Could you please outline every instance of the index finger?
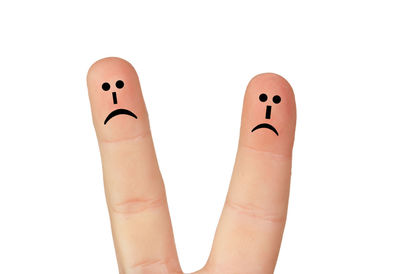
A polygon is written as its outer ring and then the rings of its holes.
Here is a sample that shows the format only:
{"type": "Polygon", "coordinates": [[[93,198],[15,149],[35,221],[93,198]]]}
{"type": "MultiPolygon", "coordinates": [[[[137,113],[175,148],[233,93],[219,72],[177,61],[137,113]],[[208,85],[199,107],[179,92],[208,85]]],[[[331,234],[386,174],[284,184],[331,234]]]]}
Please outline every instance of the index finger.
{"type": "Polygon", "coordinates": [[[181,273],[176,251],[163,181],[158,166],[150,130],[148,117],[137,74],[133,67],[127,61],[117,58],[106,58],[96,62],[89,70],[87,78],[89,94],[94,124],[100,148],[107,204],[109,209],[115,247],[121,273],[181,273]]]}

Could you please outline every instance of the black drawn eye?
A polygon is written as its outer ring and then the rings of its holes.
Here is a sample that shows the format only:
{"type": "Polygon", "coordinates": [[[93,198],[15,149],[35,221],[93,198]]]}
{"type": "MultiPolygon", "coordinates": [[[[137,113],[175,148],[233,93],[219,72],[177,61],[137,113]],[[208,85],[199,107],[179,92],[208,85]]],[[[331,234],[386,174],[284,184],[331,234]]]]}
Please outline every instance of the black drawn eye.
{"type": "Polygon", "coordinates": [[[102,88],[104,91],[108,91],[110,88],[110,84],[106,82],[102,84],[102,88]]]}
{"type": "Polygon", "coordinates": [[[279,104],[281,101],[281,97],[277,95],[276,94],[273,98],[273,102],[276,104],[279,104]]]}
{"type": "Polygon", "coordinates": [[[266,94],[263,93],[259,95],[259,99],[262,103],[263,102],[267,101],[268,98],[266,94]]]}
{"type": "Polygon", "coordinates": [[[118,80],[116,83],[116,87],[119,89],[123,88],[124,86],[124,82],[122,80],[118,80]]]}

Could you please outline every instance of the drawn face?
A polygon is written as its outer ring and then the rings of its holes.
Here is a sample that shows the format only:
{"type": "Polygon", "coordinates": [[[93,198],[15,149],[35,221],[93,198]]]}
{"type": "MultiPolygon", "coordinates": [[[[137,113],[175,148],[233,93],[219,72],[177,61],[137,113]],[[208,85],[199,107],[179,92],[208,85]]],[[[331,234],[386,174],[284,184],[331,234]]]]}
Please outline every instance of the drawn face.
{"type": "Polygon", "coordinates": [[[244,147],[252,148],[259,151],[275,153],[278,155],[288,155],[292,151],[287,149],[293,144],[296,116],[296,110],[294,96],[291,86],[284,78],[276,74],[270,73],[265,73],[254,76],[249,83],[246,90],[243,106],[241,132],[239,143],[244,147]]]}
{"type": "Polygon", "coordinates": [[[92,65],[88,72],[87,78],[88,90],[91,106],[92,115],[97,135],[101,137],[103,141],[116,141],[134,138],[148,133],[148,116],[140,86],[138,75],[132,65],[123,59],[112,57],[99,60],[92,65]]]}
{"type": "MultiPolygon", "coordinates": [[[[113,87],[108,82],[104,82],[101,87],[104,92],[111,92],[113,104],[116,105],[118,104],[118,100],[117,96],[118,96],[117,92],[123,92],[124,85],[125,85],[123,81],[118,79],[113,87]]],[[[108,115],[105,119],[104,121],[104,125],[106,125],[109,120],[119,115],[128,115],[136,119],[137,119],[137,116],[131,111],[123,108],[119,108],[114,110],[110,113],[108,115]]]]}
{"type": "MultiPolygon", "coordinates": [[[[266,120],[270,120],[272,115],[272,108],[274,105],[278,105],[281,101],[281,97],[278,95],[273,95],[272,100],[268,98],[268,95],[262,92],[259,96],[259,100],[262,104],[266,102],[265,117],[266,120]]],[[[272,125],[268,123],[260,123],[251,130],[251,132],[253,132],[260,129],[267,129],[272,131],[278,136],[280,135],[279,134],[276,128],[272,125]]]]}

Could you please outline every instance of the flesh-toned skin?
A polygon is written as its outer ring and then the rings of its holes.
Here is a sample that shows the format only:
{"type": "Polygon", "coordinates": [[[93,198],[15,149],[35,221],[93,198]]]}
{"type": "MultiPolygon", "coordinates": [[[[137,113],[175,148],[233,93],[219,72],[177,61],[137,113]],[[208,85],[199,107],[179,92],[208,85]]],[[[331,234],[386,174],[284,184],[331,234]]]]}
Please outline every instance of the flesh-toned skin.
{"type": "MultiPolygon", "coordinates": [[[[149,121],[136,70],[125,60],[113,57],[99,60],[90,67],[87,78],[92,114],[101,154],[105,191],[110,217],[119,270],[122,274],[163,273],[183,273],[178,260],[168,208],[163,180],[158,166],[149,125],[149,121]],[[134,113],[137,119],[129,115],[117,115],[104,124],[106,117],[113,111],[120,108],[126,109],[134,113]],[[124,82],[124,88],[118,89],[115,84],[119,79],[124,82]],[[111,85],[108,91],[103,90],[101,85],[106,82],[111,85]],[[112,91],[116,93],[117,103],[113,100],[112,91]]],[[[239,143],[234,169],[224,208],[218,226],[209,258],[205,266],[195,273],[241,274],[273,273],[278,255],[286,219],[290,183],[292,151],[296,120],[296,109],[294,95],[291,87],[287,81],[279,75],[267,73],[255,76],[250,82],[245,93],[239,143]],[[252,131],[260,123],[267,123],[276,128],[278,135],[270,129],[262,128],[252,131]],[[273,98],[277,94],[282,100],[278,103],[274,103],[273,98]],[[261,101],[259,96],[263,93],[267,95],[267,101],[261,101]],[[267,120],[266,109],[270,105],[270,115],[267,120]]]]}

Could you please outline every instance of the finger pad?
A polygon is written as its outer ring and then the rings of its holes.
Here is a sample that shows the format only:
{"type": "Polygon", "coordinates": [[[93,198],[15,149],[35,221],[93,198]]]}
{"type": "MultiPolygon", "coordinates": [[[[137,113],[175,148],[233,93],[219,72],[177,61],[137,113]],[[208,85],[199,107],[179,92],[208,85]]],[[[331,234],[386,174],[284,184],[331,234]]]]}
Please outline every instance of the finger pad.
{"type": "Polygon", "coordinates": [[[109,141],[134,137],[148,131],[148,121],[146,108],[144,102],[138,77],[136,71],[130,63],[120,58],[112,57],[99,60],[90,67],[87,77],[87,81],[94,125],[99,139],[109,141]],[[130,112],[133,115],[117,115],[107,120],[107,117],[114,111],[119,109],[126,113],[130,112]]]}
{"type": "Polygon", "coordinates": [[[293,143],[296,120],[296,105],[293,91],[289,83],[282,77],[276,74],[268,73],[255,76],[249,83],[246,92],[244,100],[242,119],[240,144],[259,150],[267,151],[279,154],[290,155],[293,143]]]}

